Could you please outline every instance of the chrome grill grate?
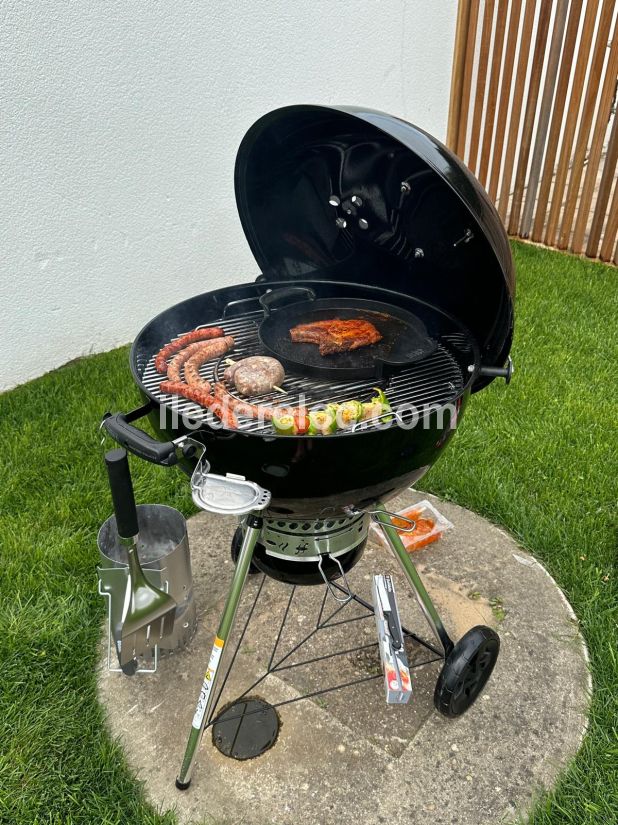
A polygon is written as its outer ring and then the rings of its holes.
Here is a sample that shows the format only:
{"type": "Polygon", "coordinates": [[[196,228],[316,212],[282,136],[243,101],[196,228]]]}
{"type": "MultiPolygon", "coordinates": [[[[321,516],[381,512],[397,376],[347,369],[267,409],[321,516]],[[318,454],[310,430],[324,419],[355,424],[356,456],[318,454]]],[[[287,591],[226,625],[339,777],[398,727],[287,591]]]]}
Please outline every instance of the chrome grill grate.
{"type": "MultiPolygon", "coordinates": [[[[382,386],[394,410],[401,405],[413,405],[420,413],[429,406],[442,405],[454,400],[461,392],[467,379],[466,368],[461,366],[469,352],[469,364],[475,359],[470,344],[461,332],[442,336],[436,351],[426,359],[382,381],[369,380],[338,382],[321,380],[287,372],[284,384],[285,394],[275,392],[244,399],[254,404],[296,406],[303,403],[309,408],[315,405],[341,402],[352,399],[368,401],[374,393],[373,386],[382,386]]],[[[263,317],[262,311],[228,319],[220,320],[202,326],[223,326],[225,333],[234,336],[235,346],[229,356],[236,360],[249,356],[263,354],[258,336],[258,323],[263,317]]],[[[176,412],[197,421],[212,421],[211,413],[191,401],[161,393],[158,386],[166,378],[155,371],[154,353],[146,363],[138,363],[138,369],[143,370],[141,379],[145,389],[162,404],[176,412]]],[[[204,364],[200,370],[201,376],[210,382],[221,381],[225,366],[225,358],[204,364]]],[[[268,434],[273,432],[271,424],[239,417],[239,429],[248,433],[268,434]]],[[[232,387],[228,389],[241,398],[232,387]]]]}

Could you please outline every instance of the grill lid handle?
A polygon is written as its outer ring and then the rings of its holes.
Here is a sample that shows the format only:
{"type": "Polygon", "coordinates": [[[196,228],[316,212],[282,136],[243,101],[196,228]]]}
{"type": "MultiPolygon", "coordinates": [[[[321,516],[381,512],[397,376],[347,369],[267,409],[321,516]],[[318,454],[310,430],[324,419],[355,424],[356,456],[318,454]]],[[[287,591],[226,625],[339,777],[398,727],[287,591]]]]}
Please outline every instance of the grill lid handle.
{"type": "Polygon", "coordinates": [[[292,286],[270,291],[260,296],[259,300],[266,316],[270,315],[274,309],[276,304],[283,300],[286,305],[304,300],[314,301],[316,297],[315,291],[311,288],[299,286],[292,286]],[[295,299],[288,302],[287,298],[295,299]]]}
{"type": "Polygon", "coordinates": [[[142,417],[150,411],[151,405],[146,405],[127,414],[119,413],[105,413],[101,425],[117,443],[135,455],[152,463],[167,466],[175,465],[178,461],[177,446],[173,441],[162,443],[136,427],[132,426],[130,422],[142,417]]]}

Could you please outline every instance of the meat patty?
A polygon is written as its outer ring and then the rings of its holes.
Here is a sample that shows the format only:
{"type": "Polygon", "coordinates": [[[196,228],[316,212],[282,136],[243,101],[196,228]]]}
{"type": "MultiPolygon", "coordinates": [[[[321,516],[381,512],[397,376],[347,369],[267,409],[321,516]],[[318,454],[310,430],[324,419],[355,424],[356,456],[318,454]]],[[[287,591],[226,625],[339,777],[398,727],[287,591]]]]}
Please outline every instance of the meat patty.
{"type": "Polygon", "coordinates": [[[325,320],[306,324],[301,324],[290,329],[291,340],[295,343],[312,343],[319,345],[319,351],[322,356],[350,351],[376,343],[381,340],[383,336],[371,322],[361,318],[344,320],[340,319],[325,320]]]}
{"type": "Polygon", "coordinates": [[[285,377],[285,372],[283,367],[277,359],[266,356],[253,356],[241,360],[228,367],[224,373],[224,380],[229,383],[233,383],[239,393],[245,396],[253,396],[271,392],[274,386],[281,385],[285,377]]]}

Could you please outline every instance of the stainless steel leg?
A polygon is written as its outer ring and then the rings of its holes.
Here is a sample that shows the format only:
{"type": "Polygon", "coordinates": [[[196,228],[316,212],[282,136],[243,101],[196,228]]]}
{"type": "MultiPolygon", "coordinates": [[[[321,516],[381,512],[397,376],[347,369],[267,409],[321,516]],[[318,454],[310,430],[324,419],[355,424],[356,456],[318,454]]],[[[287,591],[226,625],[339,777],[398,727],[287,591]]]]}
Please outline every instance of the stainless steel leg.
{"type": "Polygon", "coordinates": [[[379,524],[386,538],[389,545],[411,585],[420,607],[443,649],[445,657],[449,655],[454,645],[446,630],[438,613],[430,598],[410,557],[404,546],[396,529],[392,525],[390,517],[383,504],[378,502],[372,515],[379,524]]]}
{"type": "Polygon", "coordinates": [[[189,787],[194,763],[205,725],[209,715],[215,693],[215,687],[223,650],[232,628],[236,612],[247,576],[254,549],[260,535],[263,521],[260,516],[249,514],[246,523],[246,529],[230,589],[214,643],[193,719],[190,733],[180,771],[176,781],[177,788],[184,790],[189,787]]]}

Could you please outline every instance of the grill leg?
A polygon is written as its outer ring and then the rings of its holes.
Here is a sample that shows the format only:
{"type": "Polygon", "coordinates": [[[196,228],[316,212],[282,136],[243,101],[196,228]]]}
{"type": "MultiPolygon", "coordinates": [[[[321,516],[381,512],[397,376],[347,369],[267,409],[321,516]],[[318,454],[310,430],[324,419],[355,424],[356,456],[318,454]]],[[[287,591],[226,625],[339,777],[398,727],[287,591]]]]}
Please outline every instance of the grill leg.
{"type": "Polygon", "coordinates": [[[438,613],[411,559],[402,542],[398,532],[392,525],[390,516],[382,503],[378,502],[373,514],[380,526],[391,549],[398,561],[413,590],[419,604],[429,624],[443,649],[445,657],[449,655],[454,645],[446,630],[438,613]]]}
{"type": "Polygon", "coordinates": [[[193,767],[204,728],[209,716],[214,696],[219,666],[224,646],[230,634],[255,547],[261,532],[263,521],[261,517],[251,514],[247,518],[247,526],[238,557],[233,578],[213,646],[208,666],[198,700],[181,768],[175,786],[181,790],[187,789],[190,784],[193,767]]]}

